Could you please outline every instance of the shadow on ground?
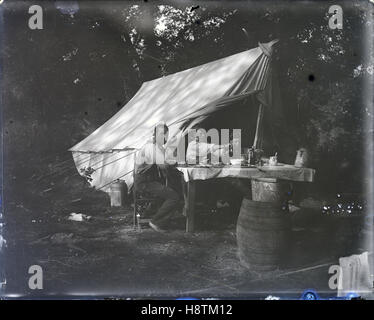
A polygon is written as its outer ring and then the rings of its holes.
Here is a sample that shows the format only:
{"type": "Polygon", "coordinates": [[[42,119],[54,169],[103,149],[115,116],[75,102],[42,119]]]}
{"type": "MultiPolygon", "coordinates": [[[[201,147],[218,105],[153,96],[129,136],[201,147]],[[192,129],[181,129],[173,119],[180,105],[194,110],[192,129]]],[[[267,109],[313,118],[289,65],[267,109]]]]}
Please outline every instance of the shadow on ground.
{"type": "Polygon", "coordinates": [[[218,219],[217,213],[202,214],[196,223],[200,227],[195,233],[187,234],[180,225],[181,216],[177,220],[178,228],[163,234],[158,233],[146,227],[139,229],[133,227],[131,206],[118,209],[110,209],[103,207],[92,207],[89,213],[86,203],[84,213],[92,216],[91,220],[79,222],[67,220],[71,208],[67,208],[58,214],[51,214],[47,211],[31,210],[22,205],[12,203],[7,210],[13,214],[7,223],[8,239],[6,260],[7,282],[6,290],[8,294],[35,295],[42,296],[55,295],[114,296],[119,295],[127,297],[162,297],[183,296],[206,297],[257,297],[264,298],[269,294],[277,294],[290,297],[299,297],[306,288],[313,288],[323,295],[334,296],[336,292],[328,288],[328,269],[333,264],[338,264],[339,255],[328,226],[319,218],[313,217],[315,213],[299,214],[293,218],[292,246],[285,253],[287,264],[283,269],[265,273],[251,272],[242,266],[238,258],[235,231],[235,217],[218,219]],[[43,267],[44,277],[44,288],[38,292],[28,289],[28,267],[35,264],[43,267]]]}

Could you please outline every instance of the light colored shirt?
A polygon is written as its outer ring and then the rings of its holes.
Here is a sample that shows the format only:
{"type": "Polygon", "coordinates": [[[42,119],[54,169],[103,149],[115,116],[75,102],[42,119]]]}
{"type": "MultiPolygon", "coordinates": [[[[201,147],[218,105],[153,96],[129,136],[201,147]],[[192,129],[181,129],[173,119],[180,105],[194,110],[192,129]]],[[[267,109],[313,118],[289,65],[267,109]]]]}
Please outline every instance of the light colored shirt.
{"type": "Polygon", "coordinates": [[[162,178],[165,174],[166,170],[165,155],[165,151],[164,147],[156,144],[150,139],[138,152],[136,156],[136,162],[135,166],[136,170],[136,174],[146,176],[151,179],[157,179],[162,178]]]}
{"type": "Polygon", "coordinates": [[[162,165],[166,164],[165,159],[165,148],[162,146],[155,144],[151,141],[148,141],[139,151],[136,158],[137,158],[137,165],[146,164],[152,165],[153,164],[162,165]]]}

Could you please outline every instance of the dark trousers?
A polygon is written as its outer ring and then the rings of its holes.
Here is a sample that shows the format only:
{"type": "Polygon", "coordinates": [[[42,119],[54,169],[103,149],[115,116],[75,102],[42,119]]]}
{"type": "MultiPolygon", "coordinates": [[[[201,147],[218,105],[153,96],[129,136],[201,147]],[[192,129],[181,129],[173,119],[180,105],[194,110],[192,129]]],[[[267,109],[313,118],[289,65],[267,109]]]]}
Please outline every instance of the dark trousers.
{"type": "Polygon", "coordinates": [[[167,187],[159,182],[155,181],[153,182],[143,182],[139,184],[137,188],[140,192],[144,192],[148,193],[153,197],[161,199],[162,203],[156,213],[152,218],[152,223],[158,226],[163,226],[168,219],[174,214],[179,205],[180,198],[177,192],[171,188],[167,187]]]}

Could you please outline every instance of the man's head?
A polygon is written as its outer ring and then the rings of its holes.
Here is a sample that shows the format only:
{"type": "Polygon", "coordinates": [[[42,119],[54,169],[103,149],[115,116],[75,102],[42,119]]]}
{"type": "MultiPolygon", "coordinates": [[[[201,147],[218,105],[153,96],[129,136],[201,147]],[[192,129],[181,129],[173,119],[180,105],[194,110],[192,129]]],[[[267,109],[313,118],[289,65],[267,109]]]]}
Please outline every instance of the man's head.
{"type": "Polygon", "coordinates": [[[169,131],[168,125],[161,123],[155,126],[153,135],[155,143],[161,145],[165,144],[168,139],[169,131]]]}
{"type": "Polygon", "coordinates": [[[198,130],[197,128],[196,134],[195,141],[202,143],[205,142],[206,144],[207,140],[207,133],[205,129],[201,128],[199,128],[198,130]]]}

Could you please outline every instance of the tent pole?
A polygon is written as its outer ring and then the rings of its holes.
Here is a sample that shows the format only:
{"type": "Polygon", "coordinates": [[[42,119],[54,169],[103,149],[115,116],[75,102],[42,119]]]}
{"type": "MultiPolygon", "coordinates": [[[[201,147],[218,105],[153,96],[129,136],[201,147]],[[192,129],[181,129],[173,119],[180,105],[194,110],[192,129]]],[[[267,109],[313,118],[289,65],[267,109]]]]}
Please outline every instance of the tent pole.
{"type": "Polygon", "coordinates": [[[256,128],[255,136],[253,145],[254,149],[261,149],[262,145],[263,121],[264,110],[264,106],[261,104],[260,103],[258,114],[256,128]]]}

